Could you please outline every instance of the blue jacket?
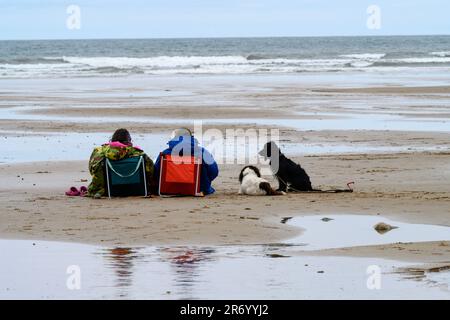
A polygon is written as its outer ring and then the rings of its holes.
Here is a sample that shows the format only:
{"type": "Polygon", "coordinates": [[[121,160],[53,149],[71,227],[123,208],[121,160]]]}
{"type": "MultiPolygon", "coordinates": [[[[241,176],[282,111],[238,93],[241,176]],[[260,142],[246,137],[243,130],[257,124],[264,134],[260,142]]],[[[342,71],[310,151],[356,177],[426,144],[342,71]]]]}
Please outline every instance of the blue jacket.
{"type": "MultiPolygon", "coordinates": [[[[182,136],[171,140],[166,144],[170,147],[161,152],[165,155],[171,154],[174,150],[174,155],[183,155],[183,150],[188,151],[190,150],[190,154],[199,158],[202,157],[200,184],[200,189],[205,195],[214,193],[215,189],[211,185],[212,181],[218,176],[219,171],[218,166],[213,157],[208,151],[199,145],[197,140],[193,137],[182,136]]],[[[160,164],[160,156],[158,156],[155,165],[155,174],[154,174],[159,184],[160,164]]]]}

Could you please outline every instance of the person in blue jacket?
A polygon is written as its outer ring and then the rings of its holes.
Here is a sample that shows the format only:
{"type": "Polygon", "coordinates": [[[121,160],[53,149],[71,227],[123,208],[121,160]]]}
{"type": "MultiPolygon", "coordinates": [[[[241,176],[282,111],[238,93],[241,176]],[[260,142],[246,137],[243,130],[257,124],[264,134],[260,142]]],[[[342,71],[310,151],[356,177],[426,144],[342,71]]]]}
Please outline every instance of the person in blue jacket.
{"type": "MultiPolygon", "coordinates": [[[[181,128],[173,131],[171,140],[167,143],[169,147],[161,153],[165,155],[171,154],[180,156],[185,155],[186,152],[192,155],[202,159],[201,175],[200,180],[200,190],[205,195],[211,194],[215,192],[215,189],[211,185],[213,180],[217,177],[219,172],[218,165],[209,151],[199,145],[198,140],[194,137],[189,129],[185,128],[181,128]]],[[[158,180],[156,185],[159,185],[160,156],[157,157],[154,168],[154,177],[158,180]]]]}

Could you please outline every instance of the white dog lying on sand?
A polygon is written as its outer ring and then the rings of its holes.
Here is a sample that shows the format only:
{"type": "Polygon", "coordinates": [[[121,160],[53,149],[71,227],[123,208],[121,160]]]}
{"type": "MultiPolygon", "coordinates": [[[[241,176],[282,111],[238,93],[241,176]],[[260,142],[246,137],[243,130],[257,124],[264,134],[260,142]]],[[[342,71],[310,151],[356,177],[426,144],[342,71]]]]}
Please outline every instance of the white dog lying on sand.
{"type": "Polygon", "coordinates": [[[286,193],[274,190],[268,181],[262,178],[260,172],[258,168],[253,166],[245,166],[241,171],[239,177],[240,187],[239,194],[252,195],[283,195],[286,193]]]}

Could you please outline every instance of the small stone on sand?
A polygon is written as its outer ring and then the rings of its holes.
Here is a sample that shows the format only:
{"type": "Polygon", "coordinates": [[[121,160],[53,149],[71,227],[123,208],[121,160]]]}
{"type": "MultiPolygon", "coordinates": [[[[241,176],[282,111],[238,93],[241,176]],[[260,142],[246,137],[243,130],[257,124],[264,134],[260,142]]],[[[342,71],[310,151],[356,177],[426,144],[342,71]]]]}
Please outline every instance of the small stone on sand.
{"type": "Polygon", "coordinates": [[[393,226],[392,226],[388,224],[381,222],[374,226],[374,228],[378,233],[383,234],[397,228],[399,227],[393,226]]]}

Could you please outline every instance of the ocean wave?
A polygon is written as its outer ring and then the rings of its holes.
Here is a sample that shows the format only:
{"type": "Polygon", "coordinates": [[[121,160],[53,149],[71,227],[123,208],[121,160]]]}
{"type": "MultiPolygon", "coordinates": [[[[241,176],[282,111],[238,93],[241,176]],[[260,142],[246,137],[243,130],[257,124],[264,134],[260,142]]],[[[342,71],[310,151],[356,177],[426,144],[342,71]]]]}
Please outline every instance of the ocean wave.
{"type": "Polygon", "coordinates": [[[371,66],[376,62],[362,61],[353,61],[355,62],[350,62],[344,65],[347,67],[358,68],[366,68],[371,66]]]}
{"type": "Polygon", "coordinates": [[[32,58],[20,58],[4,59],[0,59],[0,64],[9,65],[21,65],[42,64],[59,64],[66,63],[62,57],[34,57],[32,58]]]}
{"type": "Polygon", "coordinates": [[[450,58],[445,56],[411,57],[388,59],[385,53],[364,53],[362,54],[354,54],[340,55],[333,58],[307,58],[267,57],[257,54],[245,56],[234,55],[222,56],[172,56],[136,57],[78,57],[74,56],[30,58],[24,59],[20,58],[5,60],[0,60],[1,77],[17,77],[21,78],[34,77],[100,76],[136,74],[157,74],[161,75],[180,74],[239,74],[262,73],[287,73],[320,72],[371,71],[377,68],[396,67],[449,66],[450,58]]]}
{"type": "Polygon", "coordinates": [[[268,58],[261,55],[255,54],[251,54],[246,57],[246,58],[248,61],[255,60],[261,60],[268,59],[268,58]]]}
{"type": "Polygon", "coordinates": [[[96,68],[101,68],[112,67],[120,69],[127,69],[135,67],[141,68],[148,71],[158,71],[177,70],[184,71],[194,69],[201,69],[207,72],[227,72],[227,67],[229,72],[234,73],[235,69],[239,69],[243,71],[267,70],[284,69],[293,67],[314,68],[342,67],[351,62],[351,59],[301,59],[279,58],[262,58],[248,60],[248,57],[240,56],[157,56],[159,57],[139,58],[117,57],[63,57],[63,60],[74,65],[85,66],[96,68]]]}
{"type": "Polygon", "coordinates": [[[450,57],[450,51],[441,51],[439,52],[431,52],[430,54],[435,56],[442,57],[450,57]]]}
{"type": "Polygon", "coordinates": [[[433,58],[411,58],[395,59],[400,62],[415,63],[422,63],[426,64],[427,63],[446,63],[450,62],[450,57],[437,57],[433,58]]]}
{"type": "Polygon", "coordinates": [[[86,70],[84,71],[90,72],[104,74],[124,73],[135,74],[143,74],[144,72],[145,71],[140,68],[136,67],[126,68],[120,68],[108,66],[104,67],[101,67],[84,69],[86,70]]]}
{"type": "Polygon", "coordinates": [[[434,57],[430,58],[426,57],[423,57],[419,58],[411,58],[393,59],[389,60],[392,62],[397,63],[422,64],[426,65],[427,64],[442,64],[449,63],[450,61],[450,57],[434,57]]]}
{"type": "Polygon", "coordinates": [[[340,55],[340,57],[355,59],[366,60],[377,60],[385,57],[387,55],[384,53],[364,53],[360,54],[350,54],[340,55]]]}
{"type": "Polygon", "coordinates": [[[346,64],[347,67],[358,68],[366,68],[374,65],[375,62],[379,61],[387,55],[384,53],[362,53],[360,54],[350,54],[340,55],[340,57],[351,59],[351,61],[346,64]]]}
{"type": "Polygon", "coordinates": [[[413,58],[391,59],[378,61],[373,63],[373,66],[378,67],[392,67],[415,66],[447,66],[450,62],[450,57],[446,58],[440,58],[437,57],[433,58],[413,58]]]}
{"type": "Polygon", "coordinates": [[[185,67],[203,65],[215,65],[238,64],[244,64],[247,62],[246,58],[239,56],[157,56],[155,57],[142,58],[120,57],[63,57],[63,61],[74,64],[85,65],[96,67],[114,67],[118,68],[141,67],[153,67],[170,68],[185,67]]]}

